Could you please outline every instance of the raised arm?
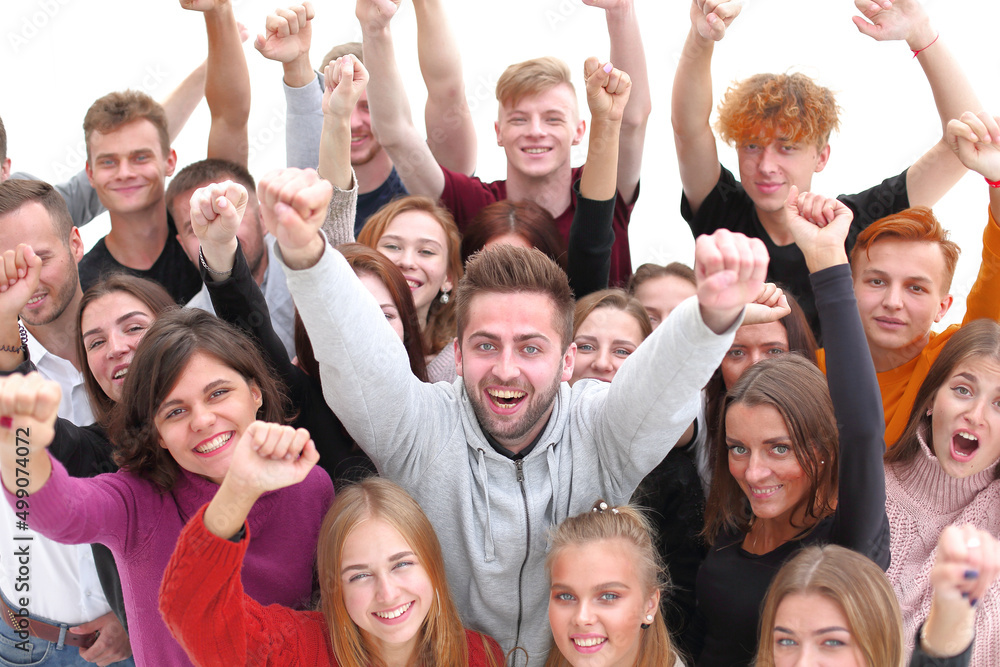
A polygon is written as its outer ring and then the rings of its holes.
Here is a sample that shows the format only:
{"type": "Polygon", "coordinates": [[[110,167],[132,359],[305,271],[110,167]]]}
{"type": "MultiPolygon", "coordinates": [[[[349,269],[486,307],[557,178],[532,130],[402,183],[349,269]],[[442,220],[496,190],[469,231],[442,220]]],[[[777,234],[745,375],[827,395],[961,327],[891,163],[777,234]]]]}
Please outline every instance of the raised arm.
{"type": "Polygon", "coordinates": [[[427,143],[420,135],[413,123],[404,85],[396,63],[390,27],[391,20],[398,8],[400,0],[357,0],[356,13],[362,29],[365,57],[371,77],[368,89],[373,131],[395,166],[404,185],[410,194],[427,196],[438,200],[444,189],[444,177],[427,143]]]}
{"type": "Polygon", "coordinates": [[[673,81],[671,117],[682,187],[693,213],[697,211],[718,181],[721,169],[715,138],[710,125],[713,102],[711,64],[715,42],[723,38],[726,30],[742,9],[739,0],[692,0],[690,12],[692,24],[682,50],[673,81]]]}
{"type": "Polygon", "coordinates": [[[628,74],[614,67],[609,63],[602,65],[595,56],[585,62],[584,71],[587,87],[587,98],[592,117],[587,163],[580,180],[577,204],[570,230],[567,254],[567,271],[571,286],[578,299],[590,293],[606,288],[609,280],[611,252],[615,237],[612,227],[617,185],[619,141],[623,113],[629,103],[632,84],[628,74]]]}
{"type": "MultiPolygon", "coordinates": [[[[963,70],[947,46],[947,39],[935,30],[924,8],[918,0],[855,0],[855,4],[864,17],[854,16],[853,20],[859,31],[877,40],[898,40],[905,41],[922,67],[931,89],[944,131],[949,121],[958,117],[965,111],[979,112],[983,107],[963,70]]],[[[939,144],[932,148],[907,174],[907,188],[911,205],[933,206],[965,173],[965,167],[939,144]]]]}
{"type": "MultiPolygon", "coordinates": [[[[0,378],[0,476],[7,491],[21,499],[35,493],[45,485],[52,473],[52,466],[47,449],[54,439],[56,417],[61,397],[61,389],[57,382],[45,380],[36,372],[26,375],[11,375],[0,378]]],[[[24,509],[14,504],[15,509],[24,509]]]]}
{"type": "Polygon", "coordinates": [[[325,90],[323,97],[323,108],[324,118],[319,157],[319,174],[337,188],[344,190],[350,190],[352,186],[351,149],[351,115],[368,83],[368,73],[363,64],[352,55],[347,55],[327,65],[324,72],[325,90]]]}
{"type": "Polygon", "coordinates": [[[207,61],[200,64],[173,90],[160,102],[167,116],[168,133],[171,143],[175,141],[190,117],[194,110],[205,96],[205,90],[207,67],[207,61]]]}
{"type": "Polygon", "coordinates": [[[186,9],[203,12],[205,20],[208,43],[208,57],[206,63],[205,95],[211,114],[211,123],[206,157],[226,159],[241,165],[247,165],[249,152],[248,123],[250,107],[250,81],[239,28],[230,0],[181,0],[181,5],[186,9]]]}
{"type": "Polygon", "coordinates": [[[19,314],[35,293],[39,284],[42,265],[42,260],[36,255],[31,247],[20,243],[16,248],[4,250],[0,256],[0,372],[10,372],[18,368],[28,357],[21,335],[18,320],[19,314]]]}
{"type": "Polygon", "coordinates": [[[805,257],[814,291],[827,354],[827,379],[839,434],[839,488],[833,541],[864,554],[884,568],[888,566],[889,548],[888,520],[885,513],[885,488],[882,459],[885,450],[883,413],[877,378],[857,308],[844,244],[854,215],[840,200],[799,192],[793,185],[785,204],[785,217],[790,231],[805,257]]]}
{"type": "Polygon", "coordinates": [[[618,158],[617,189],[626,202],[633,202],[639,182],[647,122],[652,106],[646,59],[634,0],[584,0],[585,4],[604,9],[610,38],[610,60],[621,70],[628,73],[631,79],[631,95],[622,119],[620,131],[621,138],[618,158]]]}
{"type": "Polygon", "coordinates": [[[418,59],[422,76],[428,93],[425,111],[427,143],[437,162],[449,170],[470,175],[475,172],[477,161],[477,143],[475,129],[466,97],[460,52],[441,0],[413,0],[416,15],[418,59]]]}

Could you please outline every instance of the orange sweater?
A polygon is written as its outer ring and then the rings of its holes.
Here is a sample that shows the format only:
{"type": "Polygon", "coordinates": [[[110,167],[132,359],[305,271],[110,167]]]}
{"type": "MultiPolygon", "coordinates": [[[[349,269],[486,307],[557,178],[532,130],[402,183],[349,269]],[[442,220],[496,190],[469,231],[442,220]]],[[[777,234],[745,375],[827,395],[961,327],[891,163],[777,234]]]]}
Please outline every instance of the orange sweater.
{"type": "MultiPolygon", "coordinates": [[[[888,447],[894,445],[904,431],[909,419],[918,390],[925,379],[931,366],[952,335],[963,325],[976,319],[985,318],[1000,320],[1000,226],[990,211],[989,220],[983,235],[982,261],[977,278],[966,299],[967,309],[962,325],[951,325],[940,333],[931,332],[929,341],[920,354],[905,364],[877,374],[882,398],[886,427],[885,440],[888,447]]],[[[820,350],[817,355],[819,366],[826,373],[824,350],[820,350]]]]}

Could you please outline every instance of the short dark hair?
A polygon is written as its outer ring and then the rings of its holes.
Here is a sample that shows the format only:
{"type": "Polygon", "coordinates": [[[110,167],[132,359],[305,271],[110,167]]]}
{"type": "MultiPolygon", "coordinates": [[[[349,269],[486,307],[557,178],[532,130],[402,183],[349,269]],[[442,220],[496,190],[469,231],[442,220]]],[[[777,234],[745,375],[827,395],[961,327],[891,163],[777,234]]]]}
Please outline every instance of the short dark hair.
{"type": "Polygon", "coordinates": [[[482,293],[539,293],[549,297],[554,305],[553,325],[560,335],[564,350],[572,343],[575,302],[565,272],[549,257],[536,248],[526,249],[505,244],[501,244],[480,251],[471,257],[456,291],[456,315],[458,336],[461,342],[472,299],[482,293]]]}
{"type": "Polygon", "coordinates": [[[140,91],[128,90],[120,92],[112,92],[96,100],[87,111],[83,124],[88,162],[91,158],[89,141],[94,131],[104,134],[110,133],[127,124],[142,119],[148,120],[157,129],[164,158],[170,153],[170,141],[166,114],[162,106],[148,95],[140,91]]]}
{"type": "Polygon", "coordinates": [[[52,222],[53,227],[60,240],[68,247],[74,224],[72,217],[63,198],[53,186],[42,181],[22,179],[9,179],[0,184],[0,216],[14,212],[29,203],[38,202],[46,209],[52,222]]]}
{"type": "Polygon", "coordinates": [[[645,263],[639,266],[630,278],[626,289],[630,295],[634,295],[639,286],[649,280],[660,277],[673,276],[686,281],[697,287],[696,276],[692,268],[680,262],[672,262],[666,265],[660,265],[652,263],[645,263]]]}
{"type": "Polygon", "coordinates": [[[464,262],[494,239],[509,234],[520,236],[531,246],[537,248],[554,260],[565,270],[567,262],[565,244],[556,227],[556,222],[551,214],[535,202],[525,200],[519,201],[501,200],[482,208],[470,222],[463,231],[461,249],[464,262]]]}
{"type": "Polygon", "coordinates": [[[256,345],[237,328],[200,309],[175,309],[161,314],[147,332],[138,346],[131,362],[120,402],[112,413],[109,435],[116,447],[115,460],[120,466],[139,478],[149,480],[165,493],[172,489],[180,473],[180,466],[169,452],[158,444],[158,434],[154,419],[156,412],[178,382],[190,359],[199,352],[212,356],[238,373],[248,382],[254,381],[261,391],[262,403],[256,418],[270,422],[287,423],[290,407],[284,387],[273,374],[256,345]]]}
{"type": "Polygon", "coordinates": [[[226,180],[232,180],[244,186],[251,193],[255,193],[256,185],[254,178],[245,167],[237,163],[227,160],[215,158],[210,158],[195,162],[186,166],[172,177],[171,181],[166,190],[165,201],[168,209],[172,209],[174,200],[182,192],[207,184],[220,182],[226,180]]]}

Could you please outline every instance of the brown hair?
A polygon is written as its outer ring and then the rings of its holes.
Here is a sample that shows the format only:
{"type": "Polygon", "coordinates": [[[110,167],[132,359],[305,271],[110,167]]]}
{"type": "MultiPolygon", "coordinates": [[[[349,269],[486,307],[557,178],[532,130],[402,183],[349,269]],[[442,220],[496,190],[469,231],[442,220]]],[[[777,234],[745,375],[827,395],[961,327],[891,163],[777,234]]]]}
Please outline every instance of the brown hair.
{"type": "Polygon", "coordinates": [[[237,328],[199,309],[175,309],[161,313],[140,342],[130,364],[120,402],[112,412],[109,431],[110,440],[116,445],[115,459],[118,465],[137,477],[149,480],[165,493],[172,489],[180,472],[180,467],[168,450],[160,446],[154,418],[159,408],[179,381],[193,356],[198,353],[209,355],[237,372],[248,382],[254,381],[261,392],[262,404],[256,416],[259,420],[286,424],[290,406],[282,384],[273,375],[256,345],[237,328]]]}
{"type": "Polygon", "coordinates": [[[770,585],[763,607],[759,640],[755,666],[760,667],[775,667],[773,634],[778,608],[787,597],[793,595],[821,595],[838,605],[846,617],[851,638],[864,657],[866,665],[884,667],[902,667],[904,663],[904,635],[901,611],[896,596],[883,571],[867,557],[838,545],[806,547],[783,565],[770,585]]]}
{"type": "Polygon", "coordinates": [[[711,489],[707,503],[705,536],[711,544],[722,531],[749,531],[753,517],[747,497],[729,471],[728,456],[722,451],[726,446],[726,414],[732,405],[738,403],[748,407],[771,406],[779,412],[788,431],[796,460],[810,481],[810,487],[803,500],[807,528],[833,512],[837,494],[838,474],[839,433],[825,376],[814,364],[797,354],[786,354],[760,361],[747,369],[729,392],[719,419],[711,489]]]}
{"type": "Polygon", "coordinates": [[[467,226],[463,233],[462,244],[462,258],[463,262],[487,245],[491,240],[508,234],[520,236],[532,247],[537,248],[555,261],[565,270],[566,266],[566,253],[563,241],[557,229],[555,220],[551,214],[535,202],[524,200],[520,201],[500,200],[481,209],[467,226]]]}
{"type": "Polygon", "coordinates": [[[85,387],[96,423],[108,426],[111,412],[115,402],[104,392],[86,361],[87,353],[82,334],[82,319],[84,312],[91,303],[107,295],[119,292],[127,293],[141,302],[147,307],[154,318],[166,311],[176,307],[176,303],[170,295],[159,283],[132,275],[123,273],[111,275],[94,284],[83,294],[78,311],[76,345],[78,357],[81,361],[81,369],[85,387]]]}
{"type": "MultiPolygon", "coordinates": [[[[403,343],[408,355],[411,370],[416,377],[426,383],[428,379],[419,326],[411,292],[398,268],[386,257],[377,251],[358,243],[348,243],[337,246],[337,250],[341,252],[357,275],[370,274],[380,279],[387,289],[398,310],[404,331],[403,343]]],[[[321,378],[319,369],[308,334],[296,309],[294,334],[295,348],[299,363],[307,373],[319,382],[321,378]]]]}
{"type": "MultiPolygon", "coordinates": [[[[963,326],[951,336],[930,368],[916,395],[906,428],[900,437],[886,453],[884,459],[887,464],[906,463],[922,454],[918,436],[922,433],[931,434],[932,415],[926,414],[933,404],[937,392],[944,386],[959,364],[977,358],[987,359],[1000,364],[1000,324],[991,319],[977,319],[963,326]]],[[[1000,480],[1000,466],[996,466],[995,476],[1000,480]]],[[[933,444],[929,438],[926,444],[933,449],[933,444]]]]}
{"type": "Polygon", "coordinates": [[[7,136],[4,124],[3,123],[2,118],[0,118],[0,163],[4,162],[7,158],[7,136]]]}
{"type": "Polygon", "coordinates": [[[511,65],[500,75],[496,87],[496,98],[501,105],[515,105],[525,97],[541,93],[560,85],[567,85],[575,92],[569,68],[566,63],[556,57],[546,56],[511,65]]]}
{"type": "MultiPolygon", "coordinates": [[[[664,589],[665,572],[656,548],[651,524],[636,506],[626,505],[611,508],[601,499],[594,504],[594,509],[566,519],[552,532],[549,542],[550,550],[546,559],[546,570],[550,578],[554,562],[564,548],[597,542],[620,540],[632,547],[634,565],[638,573],[644,598],[664,589]]],[[[639,652],[635,667],[670,667],[676,663],[676,658],[662,614],[658,609],[649,628],[641,629],[639,652]]],[[[544,667],[566,667],[570,664],[560,651],[552,649],[544,667]]]]}
{"type": "MultiPolygon", "coordinates": [[[[394,218],[404,212],[417,211],[428,214],[438,222],[443,229],[447,242],[447,275],[455,285],[463,276],[463,265],[460,252],[461,242],[461,235],[450,212],[428,197],[418,196],[406,196],[389,202],[368,218],[357,238],[357,242],[378,251],[378,242],[394,218]]],[[[423,331],[424,352],[427,356],[436,354],[453,341],[455,334],[455,311],[454,298],[446,304],[435,298],[431,304],[426,325],[423,331]]]]}
{"type": "Polygon", "coordinates": [[[690,267],[680,262],[672,262],[663,266],[652,263],[645,263],[639,266],[630,278],[627,287],[627,291],[630,295],[634,295],[639,286],[649,280],[660,277],[673,276],[679,278],[697,286],[694,270],[690,267]]]}
{"type": "Polygon", "coordinates": [[[365,520],[379,519],[397,530],[426,572],[436,593],[420,629],[414,664],[424,667],[443,665],[465,667],[469,664],[466,636],[457,610],[450,595],[440,544],[432,525],[416,501],[397,485],[382,478],[372,477],[338,490],[335,500],[322,522],[318,539],[317,564],[320,588],[320,609],[326,621],[335,658],[341,667],[372,667],[385,665],[377,649],[352,620],[344,603],[341,575],[344,546],[354,529],[365,520]]]}
{"type": "Polygon", "coordinates": [[[354,55],[360,63],[364,64],[363,53],[363,44],[358,42],[349,42],[335,46],[325,55],[318,68],[321,73],[329,63],[346,55],[354,55]]]}
{"type": "Polygon", "coordinates": [[[65,246],[69,247],[70,239],[74,224],[72,217],[63,198],[55,188],[49,184],[38,180],[14,179],[8,179],[0,184],[0,216],[14,212],[29,203],[36,202],[42,205],[49,215],[54,231],[65,246]]]}
{"type": "Polygon", "coordinates": [[[750,143],[780,139],[784,141],[814,145],[821,149],[828,143],[830,135],[839,125],[839,109],[832,91],[816,84],[814,80],[802,73],[784,74],[770,74],[765,73],[752,76],[729,87],[719,106],[716,129],[723,141],[731,145],[741,146],[750,143]]]}
{"type": "Polygon", "coordinates": [[[127,90],[122,92],[112,92],[96,100],[87,111],[83,124],[88,162],[92,159],[90,148],[90,138],[95,131],[105,135],[129,123],[144,119],[152,123],[157,130],[164,158],[170,153],[170,141],[167,118],[163,107],[148,95],[140,91],[127,90]]]}
{"type": "Polygon", "coordinates": [[[466,266],[466,272],[456,289],[455,308],[458,335],[460,343],[472,300],[477,296],[484,293],[510,294],[515,293],[539,293],[549,297],[553,304],[553,326],[560,335],[563,350],[567,349],[572,340],[574,308],[574,300],[565,272],[550,258],[539,250],[516,247],[505,244],[501,244],[481,251],[472,256],[466,266]]]}
{"type": "Polygon", "coordinates": [[[628,295],[623,289],[607,289],[589,294],[577,301],[574,314],[574,336],[576,335],[580,327],[593,311],[600,308],[610,308],[625,312],[634,318],[639,325],[643,340],[652,333],[652,327],[648,314],[640,302],[635,298],[628,295]]]}
{"type": "Polygon", "coordinates": [[[939,246],[945,263],[945,280],[942,288],[943,294],[949,291],[960,253],[959,245],[949,239],[950,233],[942,227],[930,208],[922,206],[916,206],[882,218],[874,222],[858,235],[851,253],[851,264],[853,269],[859,266],[859,259],[863,252],[866,257],[870,257],[870,247],[881,239],[896,239],[904,241],[935,243],[939,246]]]}
{"type": "Polygon", "coordinates": [[[186,166],[173,176],[166,190],[165,197],[166,207],[172,211],[175,198],[181,193],[207,184],[220,182],[226,180],[232,180],[244,186],[250,195],[254,196],[256,189],[256,184],[254,178],[245,167],[232,161],[216,158],[210,158],[195,162],[186,166]]]}

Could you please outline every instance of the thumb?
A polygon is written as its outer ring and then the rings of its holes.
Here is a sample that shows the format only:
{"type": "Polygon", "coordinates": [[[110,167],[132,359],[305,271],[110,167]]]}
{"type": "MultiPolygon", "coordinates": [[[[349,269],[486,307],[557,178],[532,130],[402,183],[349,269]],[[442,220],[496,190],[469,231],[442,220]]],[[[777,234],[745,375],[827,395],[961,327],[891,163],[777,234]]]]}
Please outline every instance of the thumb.
{"type": "Polygon", "coordinates": [[[852,20],[860,32],[863,34],[873,38],[877,38],[878,28],[877,26],[858,16],[853,16],[852,20]]]}
{"type": "Polygon", "coordinates": [[[102,629],[106,623],[106,621],[103,616],[91,621],[80,625],[68,628],[69,631],[79,634],[87,634],[102,629]]]}
{"type": "Polygon", "coordinates": [[[798,214],[798,204],[797,202],[799,194],[797,186],[791,184],[788,195],[784,203],[784,207],[787,213],[794,216],[798,214]]]}
{"type": "Polygon", "coordinates": [[[258,34],[254,41],[254,47],[259,51],[263,51],[266,42],[265,38],[263,34],[258,34]]]}
{"type": "Polygon", "coordinates": [[[340,82],[352,82],[354,78],[354,71],[355,67],[353,57],[347,56],[342,59],[341,66],[341,71],[340,82]]]}

